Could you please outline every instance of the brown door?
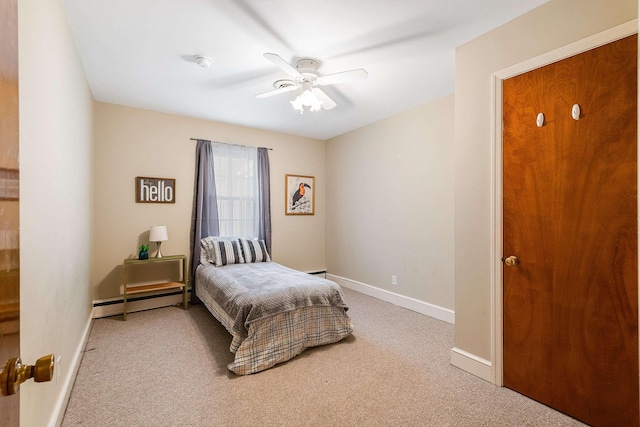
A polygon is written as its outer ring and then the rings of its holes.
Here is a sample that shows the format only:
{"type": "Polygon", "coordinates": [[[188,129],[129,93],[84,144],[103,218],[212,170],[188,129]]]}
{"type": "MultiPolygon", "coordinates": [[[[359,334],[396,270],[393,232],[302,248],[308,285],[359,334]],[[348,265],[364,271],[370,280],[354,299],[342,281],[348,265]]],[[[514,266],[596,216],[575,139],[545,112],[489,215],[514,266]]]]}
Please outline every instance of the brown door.
{"type": "Polygon", "coordinates": [[[503,90],[503,203],[504,257],[511,257],[504,265],[503,369],[505,386],[593,425],[634,426],[639,425],[637,189],[637,35],[624,39],[504,81],[503,90]],[[572,107],[576,103],[582,109],[578,121],[572,117],[572,107]],[[544,124],[538,128],[536,120],[539,113],[545,114],[544,124]]]}
{"type": "MultiPolygon", "coordinates": [[[[19,259],[18,234],[19,226],[18,177],[18,60],[17,13],[16,0],[2,0],[0,4],[0,370],[6,360],[19,355],[19,259]]],[[[0,396],[0,426],[19,426],[19,393],[6,397],[0,396]]]]}

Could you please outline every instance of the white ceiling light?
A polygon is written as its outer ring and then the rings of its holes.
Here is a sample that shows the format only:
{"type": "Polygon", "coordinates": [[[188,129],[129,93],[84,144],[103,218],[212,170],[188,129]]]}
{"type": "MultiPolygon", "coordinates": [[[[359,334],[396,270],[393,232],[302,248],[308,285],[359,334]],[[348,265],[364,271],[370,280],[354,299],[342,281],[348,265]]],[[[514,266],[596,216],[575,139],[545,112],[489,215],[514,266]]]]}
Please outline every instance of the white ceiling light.
{"type": "Polygon", "coordinates": [[[298,95],[294,101],[290,101],[291,105],[302,115],[304,112],[304,107],[309,107],[309,111],[314,112],[319,110],[323,106],[323,102],[318,99],[315,94],[312,90],[312,83],[305,83],[303,86],[303,90],[302,94],[298,95]]]}
{"type": "Polygon", "coordinates": [[[212,64],[212,60],[208,57],[202,55],[199,55],[195,56],[195,61],[197,65],[204,68],[208,68],[212,64]]]}

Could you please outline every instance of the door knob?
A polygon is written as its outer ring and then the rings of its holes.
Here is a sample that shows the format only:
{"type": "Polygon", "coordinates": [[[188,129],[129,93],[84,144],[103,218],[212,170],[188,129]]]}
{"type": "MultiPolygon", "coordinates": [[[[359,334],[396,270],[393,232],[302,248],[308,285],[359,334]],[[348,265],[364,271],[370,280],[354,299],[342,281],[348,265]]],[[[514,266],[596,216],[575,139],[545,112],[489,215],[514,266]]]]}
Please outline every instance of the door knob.
{"type": "Polygon", "coordinates": [[[515,256],[510,256],[505,259],[504,260],[505,265],[510,266],[510,267],[515,266],[518,264],[519,264],[519,259],[515,256]]]}
{"type": "Polygon", "coordinates": [[[11,358],[5,363],[4,367],[0,372],[0,391],[3,396],[13,395],[18,391],[20,384],[31,378],[36,382],[48,382],[53,378],[53,374],[55,362],[55,355],[51,354],[46,356],[42,357],[37,360],[35,365],[23,365],[20,358],[11,358]]]}

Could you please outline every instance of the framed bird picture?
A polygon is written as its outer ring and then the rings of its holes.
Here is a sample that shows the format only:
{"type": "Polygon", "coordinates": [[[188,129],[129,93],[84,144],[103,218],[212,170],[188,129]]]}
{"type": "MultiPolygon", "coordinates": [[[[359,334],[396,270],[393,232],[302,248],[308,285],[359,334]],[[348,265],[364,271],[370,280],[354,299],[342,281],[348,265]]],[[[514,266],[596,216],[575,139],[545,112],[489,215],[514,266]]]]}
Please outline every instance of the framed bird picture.
{"type": "Polygon", "coordinates": [[[314,215],[315,203],[315,178],[311,176],[292,175],[288,174],[285,177],[285,186],[286,196],[285,215],[314,215]]]}

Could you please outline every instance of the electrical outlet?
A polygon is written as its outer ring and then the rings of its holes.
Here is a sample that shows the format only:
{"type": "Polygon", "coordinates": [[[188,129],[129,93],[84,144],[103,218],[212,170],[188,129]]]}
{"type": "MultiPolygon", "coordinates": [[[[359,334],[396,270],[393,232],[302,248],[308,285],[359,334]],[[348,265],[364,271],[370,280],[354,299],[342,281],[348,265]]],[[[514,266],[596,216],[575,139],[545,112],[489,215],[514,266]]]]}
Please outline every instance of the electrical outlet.
{"type": "Polygon", "coordinates": [[[392,275],[391,282],[391,284],[395,286],[396,284],[397,286],[397,279],[396,275],[392,275]]]}

